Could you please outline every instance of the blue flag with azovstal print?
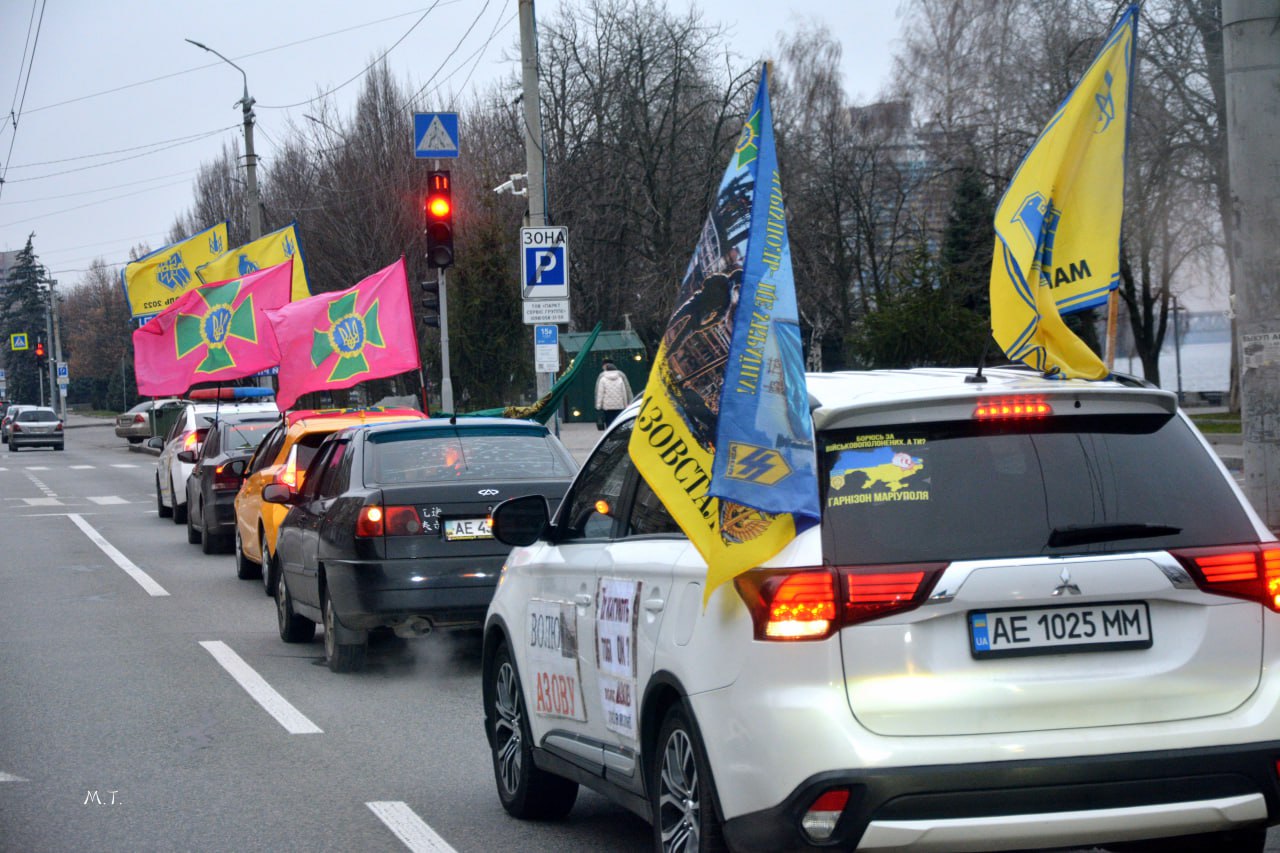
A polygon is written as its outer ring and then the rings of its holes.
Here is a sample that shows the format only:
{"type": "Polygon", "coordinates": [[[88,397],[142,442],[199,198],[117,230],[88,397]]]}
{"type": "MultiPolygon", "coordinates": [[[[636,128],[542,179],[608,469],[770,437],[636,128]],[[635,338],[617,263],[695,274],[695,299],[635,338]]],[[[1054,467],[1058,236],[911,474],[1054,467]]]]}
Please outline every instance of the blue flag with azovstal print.
{"type": "Polygon", "coordinates": [[[726,197],[733,197],[741,207],[749,206],[749,215],[740,218],[741,279],[733,305],[732,335],[720,397],[711,493],[721,499],[772,514],[791,514],[798,532],[816,523],[820,516],[813,428],[808,405],[803,354],[784,205],[776,154],[765,65],[746,129],[720,186],[718,207],[725,208],[726,197]]]}

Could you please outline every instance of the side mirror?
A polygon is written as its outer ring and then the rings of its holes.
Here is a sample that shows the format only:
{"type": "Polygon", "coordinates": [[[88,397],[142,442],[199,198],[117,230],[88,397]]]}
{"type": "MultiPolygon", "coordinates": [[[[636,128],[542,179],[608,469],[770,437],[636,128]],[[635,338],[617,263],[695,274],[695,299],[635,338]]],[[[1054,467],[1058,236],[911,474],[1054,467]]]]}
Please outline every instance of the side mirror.
{"type": "Polygon", "coordinates": [[[162,450],[165,444],[163,436],[153,436],[146,441],[146,446],[153,449],[162,450]]]}
{"type": "Polygon", "coordinates": [[[296,493],[286,485],[279,483],[270,483],[263,488],[262,495],[262,500],[267,503],[288,505],[296,502],[296,493]]]}
{"type": "Polygon", "coordinates": [[[194,464],[197,460],[195,451],[189,450],[183,450],[178,453],[176,458],[180,462],[187,464],[194,464]]]}
{"type": "Polygon", "coordinates": [[[505,544],[515,546],[528,546],[537,541],[546,531],[549,520],[549,512],[546,499],[540,495],[527,495],[510,499],[501,503],[493,510],[491,518],[491,531],[495,538],[505,544]]]}

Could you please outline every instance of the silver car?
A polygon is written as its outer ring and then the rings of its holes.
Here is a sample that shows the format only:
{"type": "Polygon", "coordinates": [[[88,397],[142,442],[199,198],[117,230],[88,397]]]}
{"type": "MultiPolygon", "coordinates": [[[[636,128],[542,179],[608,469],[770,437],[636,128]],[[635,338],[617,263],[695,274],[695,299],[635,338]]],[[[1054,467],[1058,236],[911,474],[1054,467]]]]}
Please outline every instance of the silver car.
{"type": "Polygon", "coordinates": [[[9,425],[9,450],[15,452],[24,447],[52,447],[59,451],[63,450],[65,445],[63,423],[53,409],[40,407],[27,407],[18,412],[9,425]]]}

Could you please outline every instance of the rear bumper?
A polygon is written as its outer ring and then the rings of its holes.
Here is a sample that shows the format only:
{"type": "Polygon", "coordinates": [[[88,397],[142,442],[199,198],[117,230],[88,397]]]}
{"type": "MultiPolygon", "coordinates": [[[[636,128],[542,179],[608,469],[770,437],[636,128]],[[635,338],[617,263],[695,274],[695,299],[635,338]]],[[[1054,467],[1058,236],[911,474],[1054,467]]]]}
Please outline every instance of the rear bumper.
{"type": "Polygon", "coordinates": [[[1235,746],[1045,760],[824,772],[806,779],[777,807],[737,816],[726,822],[725,833],[732,849],[743,851],[815,850],[823,848],[908,851],[977,851],[1094,844],[1228,830],[1280,821],[1280,784],[1277,779],[1280,741],[1235,746]],[[850,798],[832,836],[821,844],[806,838],[799,824],[808,806],[826,789],[848,787],[850,798]]]}
{"type": "Polygon", "coordinates": [[[453,626],[479,627],[483,622],[494,593],[504,557],[471,559],[416,559],[373,562],[325,562],[326,584],[339,620],[345,627],[362,630],[391,625],[414,616],[427,617],[438,627],[453,626]]]}
{"type": "Polygon", "coordinates": [[[236,525],[235,510],[234,503],[236,492],[230,491],[214,491],[212,507],[206,507],[208,518],[204,520],[207,531],[215,535],[230,536],[234,534],[236,525]]]}
{"type": "Polygon", "coordinates": [[[35,434],[11,433],[9,437],[9,444],[14,447],[35,447],[39,446],[54,447],[64,447],[64,437],[63,433],[35,434]]]}

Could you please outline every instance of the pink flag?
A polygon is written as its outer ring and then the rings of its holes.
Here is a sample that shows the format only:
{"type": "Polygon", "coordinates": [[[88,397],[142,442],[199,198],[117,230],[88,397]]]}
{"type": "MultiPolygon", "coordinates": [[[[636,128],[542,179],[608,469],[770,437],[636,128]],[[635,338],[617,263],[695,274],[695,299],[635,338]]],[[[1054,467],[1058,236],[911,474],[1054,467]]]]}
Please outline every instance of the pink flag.
{"type": "Polygon", "coordinates": [[[291,407],[302,394],[314,391],[348,388],[364,380],[390,376],[421,367],[403,258],[344,291],[318,294],[267,312],[281,353],[277,405],[282,411],[291,407]]]}
{"type": "Polygon", "coordinates": [[[132,334],[135,353],[135,372],[140,395],[157,396],[184,394],[194,383],[231,380],[252,375],[279,363],[279,351],[265,312],[289,303],[293,268],[291,261],[232,280],[210,284],[188,292],[132,334]]]}

